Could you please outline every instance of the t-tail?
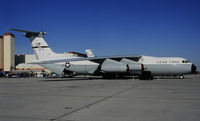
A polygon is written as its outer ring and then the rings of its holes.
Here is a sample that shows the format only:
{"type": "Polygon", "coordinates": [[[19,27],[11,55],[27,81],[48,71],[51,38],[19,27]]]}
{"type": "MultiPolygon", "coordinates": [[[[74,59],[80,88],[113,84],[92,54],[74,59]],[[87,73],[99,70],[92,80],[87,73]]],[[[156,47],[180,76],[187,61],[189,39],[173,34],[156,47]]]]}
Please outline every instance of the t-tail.
{"type": "Polygon", "coordinates": [[[29,31],[14,29],[8,29],[11,30],[20,32],[24,32],[24,36],[28,38],[30,40],[32,48],[36,56],[36,59],[41,60],[47,60],[52,58],[56,56],[56,53],[55,53],[49,48],[47,43],[45,41],[43,37],[46,33],[47,32],[37,32],[29,31]]]}

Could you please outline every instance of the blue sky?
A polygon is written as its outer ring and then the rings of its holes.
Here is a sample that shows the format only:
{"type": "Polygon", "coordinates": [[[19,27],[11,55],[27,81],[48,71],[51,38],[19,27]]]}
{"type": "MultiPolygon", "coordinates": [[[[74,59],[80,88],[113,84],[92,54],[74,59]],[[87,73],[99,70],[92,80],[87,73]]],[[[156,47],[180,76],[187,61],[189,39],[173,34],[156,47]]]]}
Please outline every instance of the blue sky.
{"type": "MultiPolygon", "coordinates": [[[[200,6],[200,0],[0,0],[1,4],[0,10],[1,12],[0,29],[0,33],[11,32],[5,29],[8,28],[13,28],[37,31],[44,31],[48,32],[45,38],[50,47],[56,52],[64,52],[73,51],[84,52],[84,49],[91,48],[97,56],[122,55],[130,54],[137,55],[168,56],[174,56],[185,57],[197,65],[200,65],[200,6]]],[[[15,49],[16,53],[32,53],[29,41],[18,33],[12,31],[16,36],[16,45],[15,49]]]]}

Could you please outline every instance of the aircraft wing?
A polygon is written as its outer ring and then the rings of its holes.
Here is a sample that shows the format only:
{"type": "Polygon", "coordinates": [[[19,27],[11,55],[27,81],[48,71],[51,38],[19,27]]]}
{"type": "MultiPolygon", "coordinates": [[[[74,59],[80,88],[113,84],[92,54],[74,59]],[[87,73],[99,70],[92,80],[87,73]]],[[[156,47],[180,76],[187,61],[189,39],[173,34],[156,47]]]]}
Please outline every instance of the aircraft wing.
{"type": "Polygon", "coordinates": [[[138,61],[141,57],[142,56],[135,56],[131,55],[129,56],[116,56],[100,57],[92,57],[84,58],[80,57],[80,58],[64,59],[50,60],[44,61],[40,61],[29,63],[32,64],[50,64],[55,63],[66,62],[81,61],[86,61],[86,60],[101,64],[107,59],[110,59],[118,61],[122,60],[124,58],[129,59],[134,61],[138,61]]]}
{"type": "Polygon", "coordinates": [[[124,58],[129,59],[134,61],[138,61],[141,57],[142,56],[112,56],[108,57],[92,57],[88,58],[90,61],[95,62],[101,64],[107,59],[111,59],[116,61],[120,61],[124,58]]]}

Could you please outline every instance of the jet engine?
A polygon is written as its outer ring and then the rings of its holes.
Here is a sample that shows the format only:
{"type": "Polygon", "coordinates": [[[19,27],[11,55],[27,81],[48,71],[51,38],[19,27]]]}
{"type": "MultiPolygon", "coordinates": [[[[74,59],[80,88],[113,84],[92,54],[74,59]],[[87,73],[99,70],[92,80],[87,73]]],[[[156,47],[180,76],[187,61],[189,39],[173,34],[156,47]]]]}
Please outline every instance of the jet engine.
{"type": "Polygon", "coordinates": [[[118,65],[120,64],[111,64],[113,65],[110,64],[108,65],[103,65],[101,68],[102,71],[110,73],[122,73],[130,71],[129,70],[129,69],[128,65],[122,64],[118,65]]]}
{"type": "Polygon", "coordinates": [[[135,75],[140,75],[141,73],[144,69],[144,67],[142,63],[140,63],[124,58],[120,61],[120,62],[128,65],[130,73],[137,74],[135,75]]]}
{"type": "Polygon", "coordinates": [[[129,72],[129,66],[126,64],[116,61],[110,59],[106,59],[101,66],[101,71],[109,73],[122,73],[129,72]]]}

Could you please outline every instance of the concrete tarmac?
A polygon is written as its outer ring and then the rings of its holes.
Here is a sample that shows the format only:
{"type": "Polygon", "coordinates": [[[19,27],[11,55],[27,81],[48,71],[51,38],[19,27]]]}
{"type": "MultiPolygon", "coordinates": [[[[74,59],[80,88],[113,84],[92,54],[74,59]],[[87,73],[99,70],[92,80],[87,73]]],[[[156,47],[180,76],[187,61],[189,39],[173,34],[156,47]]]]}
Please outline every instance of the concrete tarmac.
{"type": "Polygon", "coordinates": [[[157,79],[150,81],[145,81],[129,79],[106,80],[99,78],[100,79],[76,78],[67,79],[51,78],[47,79],[43,78],[12,78],[10,79],[0,78],[0,121],[200,121],[200,75],[190,75],[185,77],[185,79],[157,79]]]}

